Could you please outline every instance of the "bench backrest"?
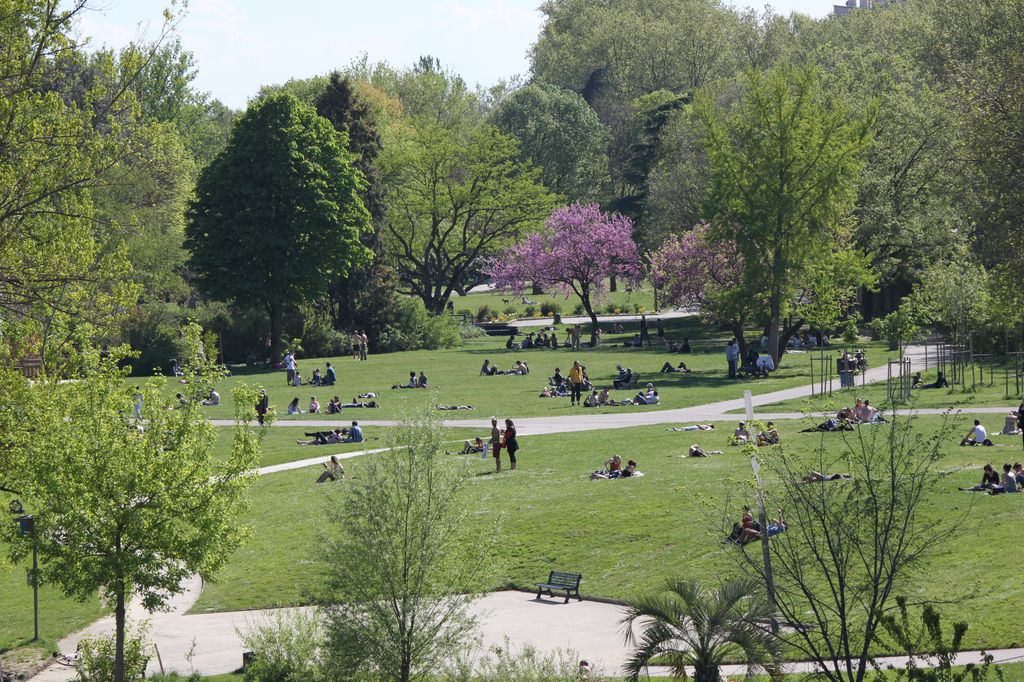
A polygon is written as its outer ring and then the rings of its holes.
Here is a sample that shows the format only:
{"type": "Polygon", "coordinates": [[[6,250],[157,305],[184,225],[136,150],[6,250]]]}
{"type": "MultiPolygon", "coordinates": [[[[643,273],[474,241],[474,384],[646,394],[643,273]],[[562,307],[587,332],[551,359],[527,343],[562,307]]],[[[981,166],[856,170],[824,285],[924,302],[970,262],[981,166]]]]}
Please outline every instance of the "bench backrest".
{"type": "Polygon", "coordinates": [[[569,587],[574,589],[578,588],[580,582],[583,574],[554,571],[551,571],[549,575],[548,584],[569,587]]]}

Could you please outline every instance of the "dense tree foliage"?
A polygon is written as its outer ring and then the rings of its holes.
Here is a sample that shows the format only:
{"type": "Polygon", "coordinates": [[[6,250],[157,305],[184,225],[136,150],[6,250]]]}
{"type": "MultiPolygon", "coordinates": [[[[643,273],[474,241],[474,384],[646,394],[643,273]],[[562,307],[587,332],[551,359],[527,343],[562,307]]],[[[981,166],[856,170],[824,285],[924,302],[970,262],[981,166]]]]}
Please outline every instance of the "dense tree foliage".
{"type": "Polygon", "coordinates": [[[264,307],[270,320],[270,357],[279,357],[283,330],[280,325],[286,308],[313,297],[337,277],[370,256],[359,237],[370,228],[369,216],[358,194],[363,179],[352,166],[344,135],[336,132],[327,121],[290,95],[275,95],[254,103],[236,124],[227,148],[199,175],[194,202],[190,205],[186,244],[191,253],[190,264],[199,275],[201,285],[211,298],[255,302],[264,307]]]}

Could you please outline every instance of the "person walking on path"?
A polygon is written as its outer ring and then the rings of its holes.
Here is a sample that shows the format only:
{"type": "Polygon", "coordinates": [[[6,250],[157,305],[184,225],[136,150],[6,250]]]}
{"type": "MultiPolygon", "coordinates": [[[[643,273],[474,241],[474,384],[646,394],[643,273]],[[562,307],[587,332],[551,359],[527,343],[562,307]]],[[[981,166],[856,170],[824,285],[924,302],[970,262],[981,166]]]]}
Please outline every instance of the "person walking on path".
{"type": "Polygon", "coordinates": [[[575,352],[580,350],[581,328],[580,324],[577,324],[572,327],[571,334],[571,349],[575,352]]]}
{"type": "Polygon", "coordinates": [[[571,406],[580,404],[582,389],[584,382],[583,369],[578,361],[574,361],[572,368],[569,371],[568,376],[570,387],[571,406]]]}
{"type": "Polygon", "coordinates": [[[739,349],[735,339],[733,339],[728,342],[725,352],[728,365],[728,375],[731,380],[737,378],[737,368],[739,356],[739,349]]]}
{"type": "Polygon", "coordinates": [[[665,330],[664,323],[661,318],[657,318],[656,323],[657,335],[660,341],[664,339],[665,334],[665,330]]]}
{"type": "Polygon", "coordinates": [[[649,332],[648,325],[645,314],[642,313],[640,320],[640,346],[642,347],[645,345],[650,346],[649,332]]]}
{"type": "Polygon", "coordinates": [[[255,407],[257,415],[258,422],[262,427],[265,423],[265,418],[269,410],[269,399],[265,389],[260,389],[259,399],[255,407]]]}
{"type": "Polygon", "coordinates": [[[505,425],[504,438],[505,448],[508,453],[510,464],[510,469],[515,471],[517,466],[516,453],[519,448],[515,426],[511,419],[505,419],[505,425]]]}
{"type": "Polygon", "coordinates": [[[498,426],[497,418],[492,416],[491,421],[492,426],[491,433],[491,442],[492,456],[494,457],[496,466],[496,473],[501,472],[501,458],[500,458],[502,443],[502,433],[498,426]]]}
{"type": "Polygon", "coordinates": [[[359,344],[360,360],[366,362],[368,354],[368,337],[364,330],[360,335],[360,346],[359,344]]]}

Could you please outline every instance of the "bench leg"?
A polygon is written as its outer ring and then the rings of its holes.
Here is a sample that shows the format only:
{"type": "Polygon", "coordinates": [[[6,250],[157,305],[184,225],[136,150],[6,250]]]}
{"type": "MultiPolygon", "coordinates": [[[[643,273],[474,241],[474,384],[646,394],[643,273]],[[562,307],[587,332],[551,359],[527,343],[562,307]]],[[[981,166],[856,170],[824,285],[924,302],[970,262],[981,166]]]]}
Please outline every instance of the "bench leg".
{"type": "Polygon", "coordinates": [[[540,600],[542,595],[542,589],[540,588],[538,588],[536,599],[536,600],[540,600]]]}
{"type": "Polygon", "coordinates": [[[569,603],[570,595],[571,593],[567,589],[564,603],[567,604],[569,603]]]}

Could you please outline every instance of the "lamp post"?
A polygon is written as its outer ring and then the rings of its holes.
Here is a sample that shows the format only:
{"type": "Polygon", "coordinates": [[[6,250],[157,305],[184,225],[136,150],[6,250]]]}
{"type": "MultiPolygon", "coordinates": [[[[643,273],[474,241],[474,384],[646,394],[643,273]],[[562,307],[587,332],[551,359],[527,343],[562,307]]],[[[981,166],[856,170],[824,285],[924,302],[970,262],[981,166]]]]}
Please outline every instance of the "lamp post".
{"type": "Polygon", "coordinates": [[[760,463],[755,455],[750,461],[757,485],[758,497],[759,522],[761,529],[761,541],[765,574],[766,590],[773,609],[773,614],[771,620],[771,629],[774,634],[778,634],[779,628],[778,622],[775,616],[776,603],[769,542],[768,525],[763,488],[763,481],[760,475],[760,463]]]}
{"type": "Polygon", "coordinates": [[[23,508],[19,500],[13,500],[9,507],[12,514],[19,514],[14,520],[19,526],[19,533],[23,536],[28,536],[32,538],[32,568],[28,576],[28,580],[33,589],[34,634],[33,641],[39,641],[38,570],[38,547],[34,517],[23,513],[23,508]]]}

